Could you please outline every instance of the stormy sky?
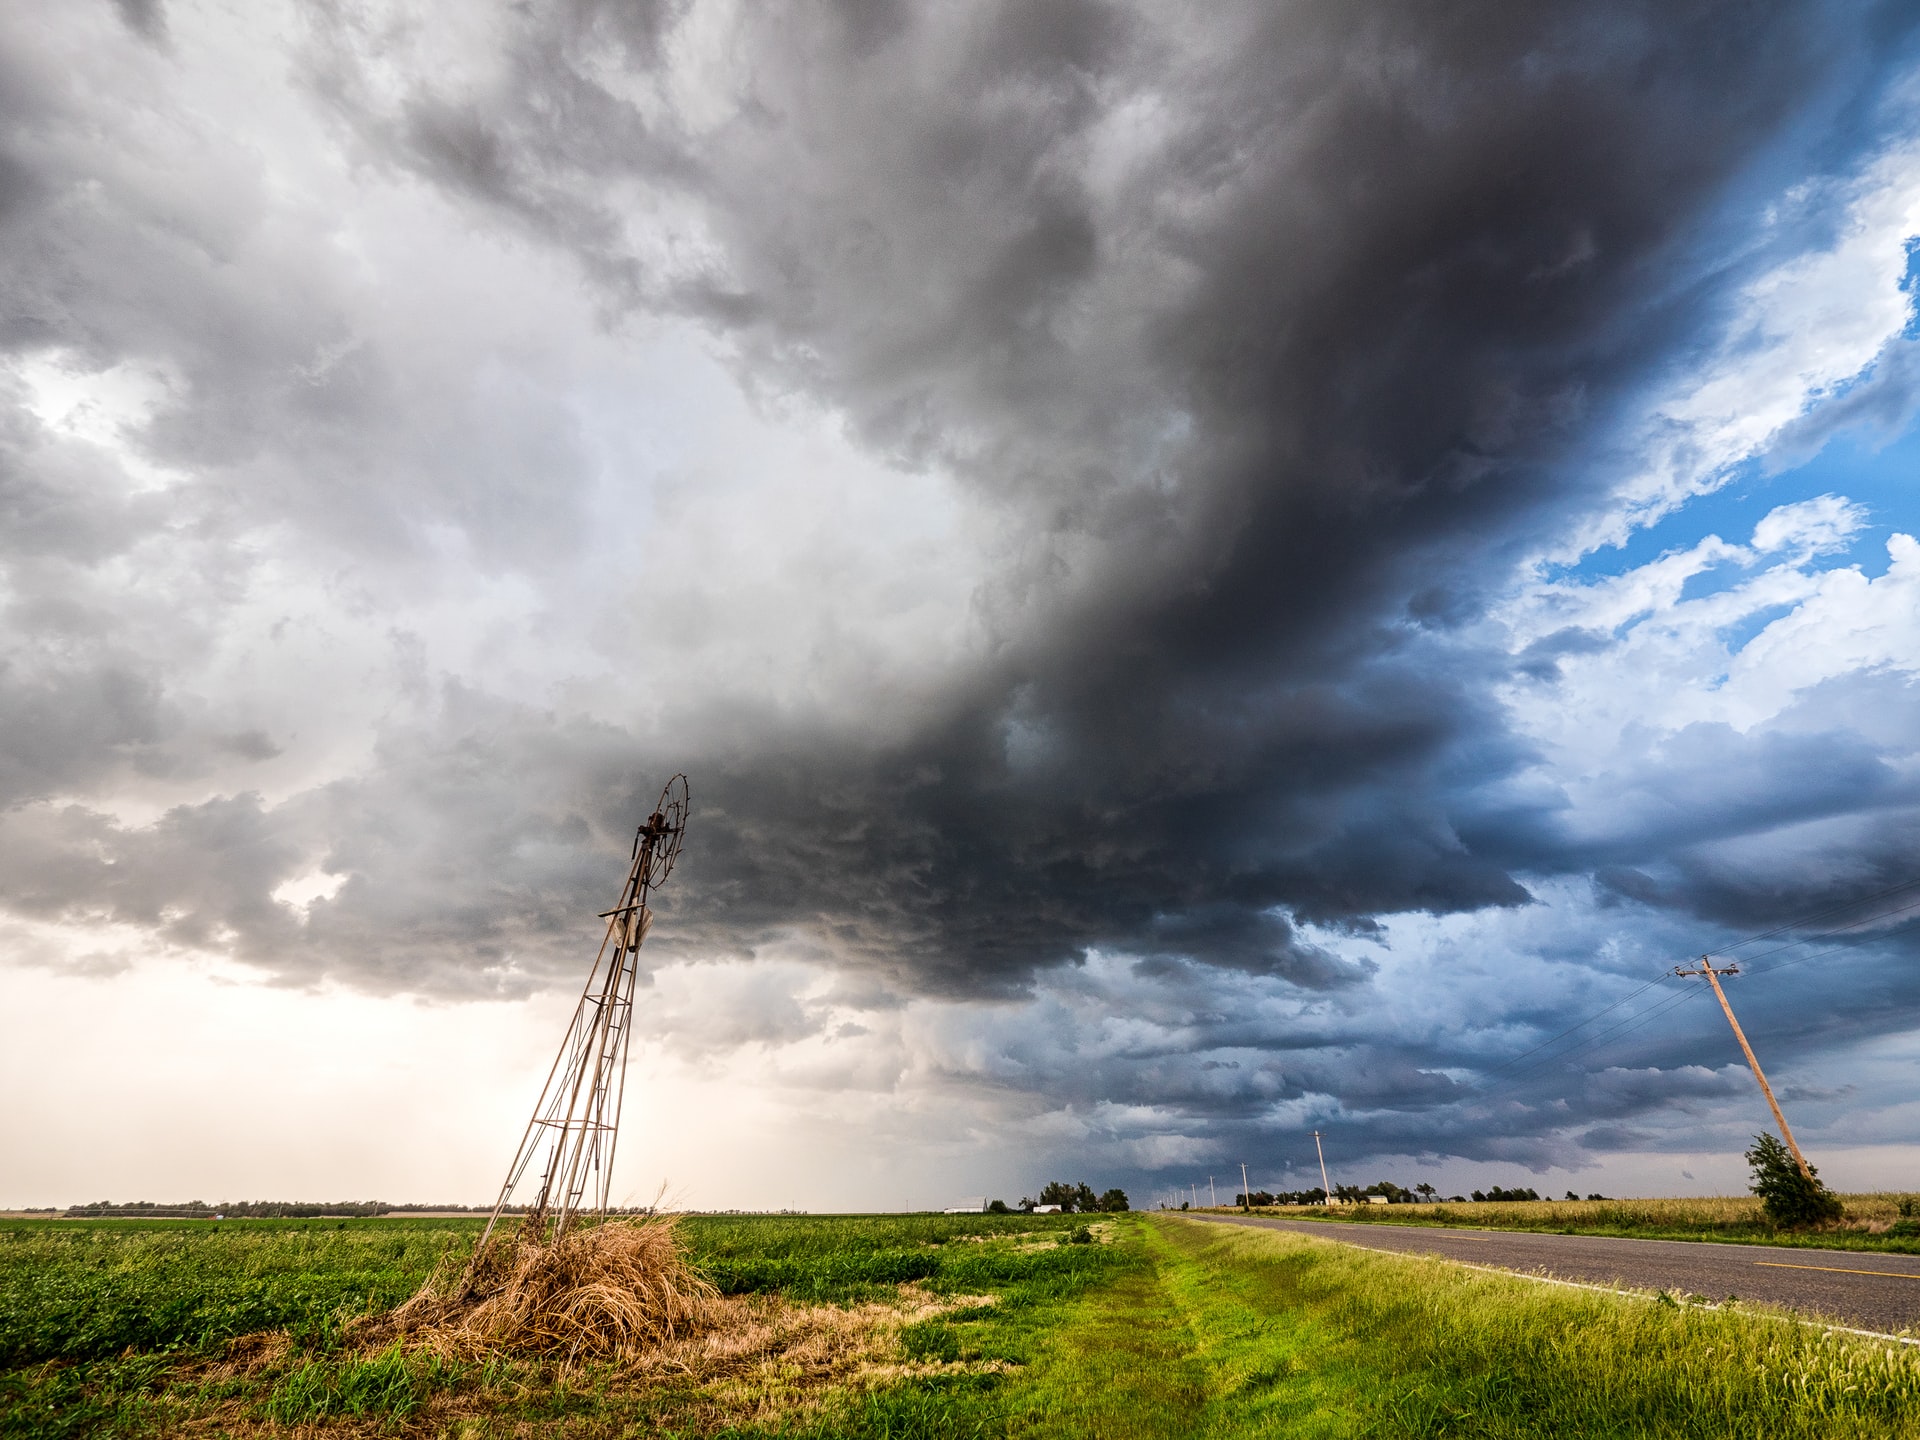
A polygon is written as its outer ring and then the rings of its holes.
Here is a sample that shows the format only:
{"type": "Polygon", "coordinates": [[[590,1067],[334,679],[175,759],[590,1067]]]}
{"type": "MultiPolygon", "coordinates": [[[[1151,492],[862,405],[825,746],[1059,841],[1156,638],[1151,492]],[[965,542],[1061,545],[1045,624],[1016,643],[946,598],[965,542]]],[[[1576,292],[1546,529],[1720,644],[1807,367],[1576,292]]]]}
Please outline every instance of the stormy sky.
{"type": "Polygon", "coordinates": [[[747,1208],[923,1205],[1082,1177],[1153,1199],[1208,1173],[1305,1186],[1318,1127],[1342,1177],[1670,1192],[1739,1188],[1738,1151],[1766,1116],[1719,1015],[1666,970],[1709,949],[1746,963],[1733,991],[1812,1156],[1842,1186],[1912,1184],[1920,1040],[1920,591],[1920,18],[1901,3],[933,3],[99,4],[0,14],[0,987],[10,1204],[285,1194],[478,1200],[504,1165],[653,795],[685,770],[695,814],[648,956],[638,1130],[615,1188],[747,1208]]]}

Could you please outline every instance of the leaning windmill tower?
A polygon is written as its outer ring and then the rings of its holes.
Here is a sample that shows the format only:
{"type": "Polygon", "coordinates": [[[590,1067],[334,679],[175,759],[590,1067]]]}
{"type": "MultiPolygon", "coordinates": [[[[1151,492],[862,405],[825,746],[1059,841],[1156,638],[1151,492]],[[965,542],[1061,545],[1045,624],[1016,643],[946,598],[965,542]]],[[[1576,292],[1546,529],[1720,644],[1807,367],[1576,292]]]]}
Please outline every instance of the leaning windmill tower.
{"type": "Polygon", "coordinates": [[[652,923],[651,896],[668,877],[681,848],[689,807],[686,776],[677,774],[664,788],[657,806],[636,834],[630,866],[618,904],[598,917],[606,921],[605,935],[566,1034],[510,1166],[475,1255],[477,1259],[518,1187],[538,1165],[538,1189],[525,1218],[525,1236],[550,1243],[561,1238],[581,1215],[604,1214],[608,1203],[630,1043],[639,950],[652,923]]]}

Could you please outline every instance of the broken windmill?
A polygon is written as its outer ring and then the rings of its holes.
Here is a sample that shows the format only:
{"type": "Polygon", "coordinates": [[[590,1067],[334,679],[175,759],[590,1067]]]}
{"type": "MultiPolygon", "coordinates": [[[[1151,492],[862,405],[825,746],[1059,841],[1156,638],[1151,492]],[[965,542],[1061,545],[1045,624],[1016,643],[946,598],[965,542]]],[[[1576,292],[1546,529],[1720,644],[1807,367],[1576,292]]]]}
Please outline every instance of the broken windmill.
{"type": "Polygon", "coordinates": [[[657,806],[636,834],[629,871],[617,905],[599,917],[607,922],[605,935],[562,1044],[506,1176],[475,1255],[477,1260],[519,1185],[539,1160],[539,1189],[527,1211],[522,1236],[549,1244],[559,1241],[582,1214],[604,1215],[608,1202],[630,1042],[639,950],[653,921],[649,900],[670,874],[682,844],[689,806],[686,776],[677,774],[664,788],[657,806]]]}

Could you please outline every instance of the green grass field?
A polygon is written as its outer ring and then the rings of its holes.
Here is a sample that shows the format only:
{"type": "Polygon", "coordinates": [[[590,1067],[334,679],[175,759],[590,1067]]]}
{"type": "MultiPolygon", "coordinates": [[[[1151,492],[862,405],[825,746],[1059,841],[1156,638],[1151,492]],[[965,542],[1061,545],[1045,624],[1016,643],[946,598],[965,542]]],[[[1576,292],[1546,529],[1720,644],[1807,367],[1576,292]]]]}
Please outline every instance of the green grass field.
{"type": "Polygon", "coordinates": [[[1616,1236],[1628,1238],[1694,1240],[1920,1254],[1920,1196],[1892,1191],[1841,1195],[1846,1217],[1837,1225],[1806,1231],[1783,1230],[1764,1217],[1759,1200],[1753,1196],[1590,1201],[1472,1202],[1380,1206],[1294,1207],[1261,1208],[1255,1213],[1345,1224],[1387,1223],[1616,1236]]]}
{"type": "Polygon", "coordinates": [[[1892,1436],[1920,1434],[1920,1358],[1905,1348],[1834,1335],[1779,1318],[1566,1290],[1282,1233],[1221,1229],[1163,1216],[1103,1217],[1089,1241],[1077,1217],[700,1217],[684,1223],[696,1259],[756,1326],[729,1359],[618,1370],[501,1359],[463,1361],[400,1348],[366,1351],[341,1342],[344,1321],[407,1296],[438,1262],[472,1244],[471,1221],[29,1222],[0,1226],[0,1434],[8,1437],[420,1435],[475,1440],[526,1436],[1044,1437],[1423,1436],[1892,1436]]]}

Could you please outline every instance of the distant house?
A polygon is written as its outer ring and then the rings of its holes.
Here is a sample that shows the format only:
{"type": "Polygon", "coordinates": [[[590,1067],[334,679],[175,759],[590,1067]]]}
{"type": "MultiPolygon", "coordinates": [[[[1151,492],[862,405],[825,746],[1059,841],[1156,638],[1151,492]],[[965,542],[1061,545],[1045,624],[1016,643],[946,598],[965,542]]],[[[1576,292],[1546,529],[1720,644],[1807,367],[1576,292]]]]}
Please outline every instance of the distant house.
{"type": "Polygon", "coordinates": [[[1031,1213],[1036,1214],[1052,1214],[1061,1213],[1061,1206],[1057,1204],[1047,1204],[1045,1205],[1036,1205],[1033,1209],[1031,1213]]]}
{"type": "Polygon", "coordinates": [[[955,1204],[946,1208],[944,1214],[982,1213],[986,1211],[988,1202],[985,1196],[979,1197],[966,1197],[961,1199],[955,1204]]]}
{"type": "Polygon", "coordinates": [[[1383,1205],[1390,1203],[1389,1197],[1382,1195],[1370,1195],[1366,1197],[1367,1203],[1383,1205]]]}

